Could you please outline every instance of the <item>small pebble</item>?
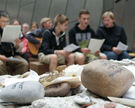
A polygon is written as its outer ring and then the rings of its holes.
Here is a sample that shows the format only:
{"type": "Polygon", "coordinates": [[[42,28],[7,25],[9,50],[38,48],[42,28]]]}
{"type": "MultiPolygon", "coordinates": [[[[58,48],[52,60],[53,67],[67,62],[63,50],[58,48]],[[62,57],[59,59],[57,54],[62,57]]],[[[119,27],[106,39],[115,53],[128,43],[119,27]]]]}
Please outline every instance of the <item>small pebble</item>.
{"type": "Polygon", "coordinates": [[[106,103],[105,105],[104,103],[104,108],[116,108],[116,105],[113,103],[106,103]]]}

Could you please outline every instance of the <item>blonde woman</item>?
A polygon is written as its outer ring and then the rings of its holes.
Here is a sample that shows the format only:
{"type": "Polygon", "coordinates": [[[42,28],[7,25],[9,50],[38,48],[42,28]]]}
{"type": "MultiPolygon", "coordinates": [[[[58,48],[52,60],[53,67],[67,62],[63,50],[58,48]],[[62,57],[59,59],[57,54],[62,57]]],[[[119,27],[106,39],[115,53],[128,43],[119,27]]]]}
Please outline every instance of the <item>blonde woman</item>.
{"type": "Polygon", "coordinates": [[[130,57],[127,52],[128,51],[124,51],[117,49],[117,46],[120,41],[121,42],[124,44],[127,44],[127,37],[124,29],[115,23],[115,17],[113,13],[109,11],[108,11],[104,13],[102,17],[103,22],[104,23],[100,26],[99,27],[96,34],[98,38],[106,39],[105,40],[105,41],[103,45],[102,46],[101,50],[105,55],[106,53],[107,58],[109,59],[120,60],[128,58],[130,58],[130,57]]]}

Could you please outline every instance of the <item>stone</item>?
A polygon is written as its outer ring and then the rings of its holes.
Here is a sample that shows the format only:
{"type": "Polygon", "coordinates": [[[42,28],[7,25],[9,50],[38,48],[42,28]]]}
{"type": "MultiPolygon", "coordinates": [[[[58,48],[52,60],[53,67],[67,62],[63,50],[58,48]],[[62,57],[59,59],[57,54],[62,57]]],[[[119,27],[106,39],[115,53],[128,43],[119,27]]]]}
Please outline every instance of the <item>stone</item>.
{"type": "Polygon", "coordinates": [[[134,80],[134,76],[131,71],[117,64],[107,60],[96,60],[92,62],[91,62],[85,66],[81,76],[81,80],[83,85],[89,90],[94,93],[105,98],[107,98],[107,96],[118,97],[120,97],[126,93],[128,89],[132,86],[134,80]]]}

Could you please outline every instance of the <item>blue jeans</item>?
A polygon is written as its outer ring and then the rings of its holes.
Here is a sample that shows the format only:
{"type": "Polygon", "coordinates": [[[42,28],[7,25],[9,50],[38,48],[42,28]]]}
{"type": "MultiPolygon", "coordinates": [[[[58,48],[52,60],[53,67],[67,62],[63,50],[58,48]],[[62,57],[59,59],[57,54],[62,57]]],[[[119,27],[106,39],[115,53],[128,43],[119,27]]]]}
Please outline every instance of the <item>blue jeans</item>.
{"type": "Polygon", "coordinates": [[[116,53],[112,51],[105,51],[103,52],[107,57],[109,61],[111,59],[116,60],[129,59],[131,58],[126,51],[124,51],[120,54],[119,55],[116,53]]]}

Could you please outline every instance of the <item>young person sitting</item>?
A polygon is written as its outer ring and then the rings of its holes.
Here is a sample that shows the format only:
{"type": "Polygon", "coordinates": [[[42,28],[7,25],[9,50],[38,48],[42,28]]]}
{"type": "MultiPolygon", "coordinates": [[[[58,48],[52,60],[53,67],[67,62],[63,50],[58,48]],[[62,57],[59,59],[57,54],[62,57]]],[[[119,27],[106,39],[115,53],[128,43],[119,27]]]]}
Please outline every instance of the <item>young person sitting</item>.
{"type": "MultiPolygon", "coordinates": [[[[17,56],[16,49],[18,46],[18,39],[16,40],[16,44],[14,47],[14,44],[10,42],[0,42],[0,75],[9,74],[14,75],[18,74],[22,74],[27,71],[28,71],[28,62],[24,59],[18,55],[17,56]],[[19,59],[19,62],[10,61],[8,58],[9,57],[11,57],[12,56],[19,59]],[[9,71],[12,70],[12,73],[9,71]]],[[[5,27],[5,26],[9,24],[9,19],[10,21],[8,13],[4,11],[0,11],[0,40],[1,40],[3,32],[3,30],[5,27]]]]}
{"type": "Polygon", "coordinates": [[[38,51],[42,42],[43,32],[44,34],[45,30],[50,29],[52,26],[52,19],[50,18],[44,17],[46,18],[42,18],[40,22],[41,26],[41,28],[35,30],[27,34],[26,37],[28,39],[28,43],[29,51],[32,57],[37,57],[38,53],[38,51]]]}
{"type": "Polygon", "coordinates": [[[115,18],[113,13],[109,11],[108,11],[104,13],[102,17],[103,21],[103,24],[100,26],[99,27],[96,34],[98,38],[105,39],[105,41],[102,46],[101,51],[106,55],[108,59],[112,59],[117,60],[128,59],[126,58],[130,59],[130,57],[127,52],[128,51],[123,51],[117,48],[118,43],[121,42],[126,45],[127,43],[127,37],[125,32],[124,29],[115,23],[115,18]]]}
{"type": "Polygon", "coordinates": [[[74,64],[74,56],[70,54],[73,54],[62,49],[66,46],[66,36],[65,31],[67,30],[68,22],[68,18],[65,16],[61,14],[59,15],[57,15],[54,20],[54,27],[53,27],[50,29],[45,31],[44,36],[43,34],[43,39],[39,52],[39,60],[40,62],[49,64],[49,71],[52,72],[56,69],[58,63],[59,64],[65,64],[67,62],[68,65],[74,64]]]}
{"type": "MultiPolygon", "coordinates": [[[[86,58],[85,62],[90,62],[92,60],[97,59],[99,58],[95,55],[99,55],[99,53],[100,51],[95,52],[95,54],[91,54],[90,51],[90,49],[88,49],[88,45],[91,38],[96,38],[94,30],[90,27],[89,22],[90,18],[90,14],[88,10],[87,10],[84,9],[80,11],[78,19],[78,23],[76,23],[74,27],[71,30],[70,28],[69,35],[69,43],[72,43],[76,45],[80,46],[80,49],[74,53],[76,54],[74,55],[80,55],[84,54],[86,58]]],[[[107,56],[102,56],[100,57],[105,59],[106,57],[107,56]]]]}

